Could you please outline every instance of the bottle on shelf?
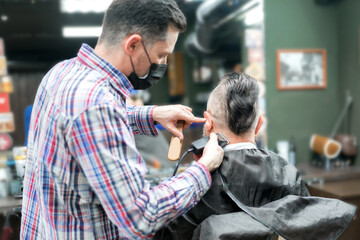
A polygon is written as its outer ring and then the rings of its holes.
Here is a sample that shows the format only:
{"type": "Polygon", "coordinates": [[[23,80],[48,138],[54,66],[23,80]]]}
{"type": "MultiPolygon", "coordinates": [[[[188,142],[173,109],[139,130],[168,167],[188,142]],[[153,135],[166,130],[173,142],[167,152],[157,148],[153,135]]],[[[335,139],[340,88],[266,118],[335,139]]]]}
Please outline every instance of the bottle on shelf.
{"type": "Polygon", "coordinates": [[[295,166],[296,164],[296,149],[295,142],[293,137],[291,137],[289,144],[289,163],[295,166]]]}

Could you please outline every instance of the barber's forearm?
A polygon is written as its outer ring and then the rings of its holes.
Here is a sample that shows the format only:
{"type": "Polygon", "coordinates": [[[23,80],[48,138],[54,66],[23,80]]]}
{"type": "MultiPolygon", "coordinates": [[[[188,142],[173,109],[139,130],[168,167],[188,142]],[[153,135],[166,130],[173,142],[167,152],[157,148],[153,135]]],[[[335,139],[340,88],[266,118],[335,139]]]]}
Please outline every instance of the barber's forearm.
{"type": "Polygon", "coordinates": [[[148,201],[144,203],[144,207],[137,209],[138,213],[142,216],[136,224],[136,229],[148,237],[152,237],[155,232],[167,223],[172,220],[183,214],[193,207],[207,191],[211,184],[211,178],[209,173],[203,165],[197,163],[182,173],[177,176],[165,181],[148,191],[144,191],[138,199],[144,200],[142,196],[146,196],[148,201]],[[152,202],[156,204],[156,207],[152,206],[152,202]]]}

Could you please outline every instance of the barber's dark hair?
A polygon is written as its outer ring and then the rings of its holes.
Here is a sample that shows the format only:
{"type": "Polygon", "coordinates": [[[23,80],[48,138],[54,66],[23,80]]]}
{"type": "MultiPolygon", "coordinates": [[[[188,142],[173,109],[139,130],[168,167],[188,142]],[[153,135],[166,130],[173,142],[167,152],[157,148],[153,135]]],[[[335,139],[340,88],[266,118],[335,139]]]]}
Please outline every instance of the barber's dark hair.
{"type": "Polygon", "coordinates": [[[103,31],[98,41],[110,47],[120,42],[127,36],[131,34],[137,34],[141,35],[145,44],[152,44],[158,41],[165,40],[169,25],[173,26],[181,32],[185,31],[187,26],[185,17],[174,0],[114,0],[106,12],[103,21],[103,31]]]}
{"type": "Polygon", "coordinates": [[[223,85],[225,87],[226,95],[225,102],[226,110],[225,112],[227,124],[230,130],[237,135],[247,132],[252,126],[257,116],[257,102],[259,93],[259,89],[256,80],[247,75],[243,73],[239,73],[233,72],[225,75],[221,80],[219,84],[223,85]]]}

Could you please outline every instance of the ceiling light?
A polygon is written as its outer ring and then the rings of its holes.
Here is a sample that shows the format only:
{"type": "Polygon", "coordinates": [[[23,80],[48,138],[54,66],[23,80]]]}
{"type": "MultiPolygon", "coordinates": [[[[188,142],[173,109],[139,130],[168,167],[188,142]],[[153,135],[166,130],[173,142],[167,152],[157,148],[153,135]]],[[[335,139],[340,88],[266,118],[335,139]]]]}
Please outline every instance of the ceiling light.
{"type": "Polygon", "coordinates": [[[262,9],[259,6],[255,8],[250,10],[251,11],[247,12],[245,20],[245,24],[246,26],[250,26],[256,24],[262,23],[264,19],[264,13],[262,9]]]}
{"type": "Polygon", "coordinates": [[[76,26],[68,27],[70,26],[66,27],[63,27],[62,32],[63,33],[63,37],[68,38],[73,38],[92,37],[99,37],[102,31],[102,27],[96,26],[85,26],[87,27],[81,26],[76,26]]]}
{"type": "Polygon", "coordinates": [[[0,2],[1,6],[0,4],[0,11],[1,15],[0,17],[3,22],[4,22],[8,21],[8,17],[6,13],[5,6],[3,2],[0,2]]]}
{"type": "Polygon", "coordinates": [[[100,0],[102,1],[96,0],[60,0],[60,8],[62,13],[87,13],[92,12],[97,13],[101,13],[105,12],[110,5],[112,1],[113,0],[100,0]]]}
{"type": "Polygon", "coordinates": [[[8,16],[6,14],[2,14],[1,16],[1,20],[4,22],[8,21],[8,16]]]}

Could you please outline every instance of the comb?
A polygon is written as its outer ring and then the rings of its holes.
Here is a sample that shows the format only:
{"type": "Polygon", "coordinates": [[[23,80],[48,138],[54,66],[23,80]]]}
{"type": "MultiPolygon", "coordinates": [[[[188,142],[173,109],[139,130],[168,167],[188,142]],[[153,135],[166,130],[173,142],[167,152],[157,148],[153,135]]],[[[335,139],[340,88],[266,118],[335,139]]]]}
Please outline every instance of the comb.
{"type": "MultiPolygon", "coordinates": [[[[182,145],[182,141],[177,137],[173,135],[172,136],[170,143],[168,155],[168,159],[171,161],[177,161],[180,157],[182,145]]],[[[176,128],[182,133],[185,122],[183,121],[178,121],[176,125],[176,128]]]]}

